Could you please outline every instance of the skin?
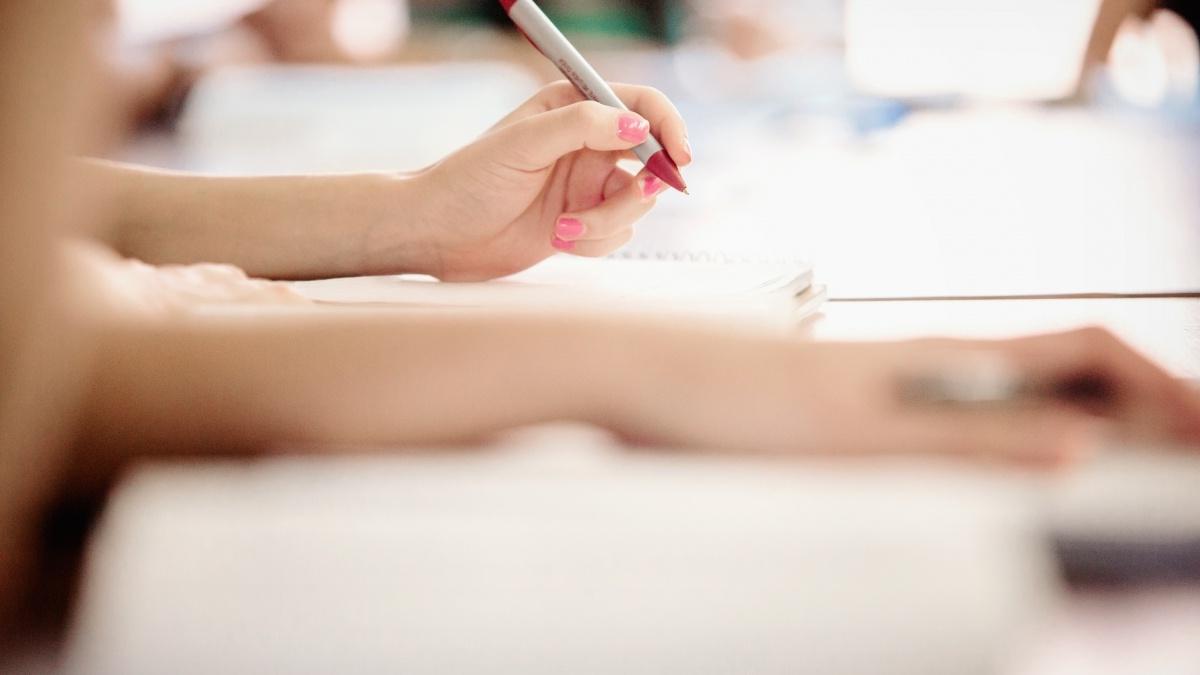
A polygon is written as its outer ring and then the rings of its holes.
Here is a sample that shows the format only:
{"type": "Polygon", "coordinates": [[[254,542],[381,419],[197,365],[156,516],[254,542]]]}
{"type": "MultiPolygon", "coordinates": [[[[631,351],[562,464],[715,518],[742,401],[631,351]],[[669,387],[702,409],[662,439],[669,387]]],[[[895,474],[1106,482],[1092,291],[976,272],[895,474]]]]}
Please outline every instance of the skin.
{"type": "MultiPolygon", "coordinates": [[[[0,640],[22,621],[41,555],[38,522],[57,501],[101,491],[134,457],[262,452],[297,443],[324,453],[355,446],[424,445],[479,438],[520,425],[568,419],[597,424],[640,444],[787,455],[930,453],[1040,466],[1063,463],[1086,449],[1099,415],[1120,430],[1185,442],[1200,442],[1200,399],[1157,366],[1098,329],[1000,342],[930,341],[868,344],[817,344],[759,334],[593,315],[317,311],[313,308],[251,316],[188,313],[195,296],[234,298],[279,291],[227,267],[170,268],[164,272],[65,245],[68,238],[89,235],[147,263],[225,263],[262,277],[299,278],[382,272],[426,272],[447,280],[484,279],[519,270],[565,249],[576,255],[602,255],[619,247],[662,189],[615,166],[637,140],[621,137],[621,113],[580,101],[565,84],[549,86],[482,137],[434,166],[414,174],[253,178],[197,177],[68,160],[99,127],[103,100],[85,66],[88,7],[82,0],[0,4],[0,69],[0,112],[0,222],[5,244],[0,251],[0,551],[0,640]],[[903,405],[895,397],[896,381],[916,364],[954,363],[966,353],[1003,358],[1021,373],[1052,388],[1085,379],[1104,383],[1113,397],[991,410],[949,410],[903,405]],[[21,68],[29,62],[52,68],[54,79],[21,68]],[[568,235],[558,227],[564,216],[583,224],[568,235]]],[[[684,125],[667,100],[652,90],[624,86],[617,89],[683,166],[691,161],[684,125]]]]}
{"type": "Polygon", "coordinates": [[[40,565],[38,525],[49,504],[62,496],[65,468],[71,460],[68,450],[83,395],[77,380],[87,370],[94,348],[87,323],[73,313],[66,276],[54,249],[57,240],[80,229],[66,195],[68,153],[87,147],[87,141],[106,129],[102,107],[92,107],[98,118],[86,126],[76,113],[86,103],[99,79],[88,68],[86,26],[97,8],[80,0],[65,0],[60,3],[0,2],[0,98],[0,143],[5,149],[0,165],[0,337],[0,655],[15,617],[23,609],[40,565]],[[48,80],[24,66],[34,58],[56,76],[48,80]]]}
{"type": "Polygon", "coordinates": [[[234,264],[253,276],[290,279],[409,272],[425,273],[450,281],[482,280],[515,273],[561,251],[587,256],[605,256],[629,241],[634,223],[652,208],[665,186],[645,172],[633,176],[617,166],[653,127],[676,162],[685,167],[693,160],[681,117],[663,94],[646,87],[615,85],[615,90],[636,112],[622,112],[586,100],[568,83],[559,82],[546,87],[479,139],[426,170],[412,174],[305,176],[254,178],[198,177],[95,162],[81,166],[82,178],[114,196],[116,212],[106,239],[122,253],[154,264],[218,261],[234,264]],[[577,220],[583,228],[558,232],[560,219],[577,220]]]}

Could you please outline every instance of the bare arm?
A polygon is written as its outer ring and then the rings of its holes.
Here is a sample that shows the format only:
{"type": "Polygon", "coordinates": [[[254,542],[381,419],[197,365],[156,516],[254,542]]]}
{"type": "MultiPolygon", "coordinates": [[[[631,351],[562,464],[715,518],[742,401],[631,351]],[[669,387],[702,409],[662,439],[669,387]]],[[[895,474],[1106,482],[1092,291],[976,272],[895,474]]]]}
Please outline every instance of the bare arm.
{"type": "Polygon", "coordinates": [[[413,213],[418,200],[405,176],[374,174],[264,177],[224,177],[183,174],[90,160],[79,165],[86,181],[101,188],[112,200],[113,220],[104,238],[121,254],[155,264],[207,262],[233,263],[255,277],[297,279],[361,275],[369,272],[368,254],[374,233],[385,227],[398,235],[388,250],[388,272],[426,272],[431,258],[416,218],[398,218],[397,213],[413,213]]]}
{"type": "Polygon", "coordinates": [[[317,447],[424,445],[473,439],[516,426],[562,419],[596,424],[628,438],[657,445],[794,454],[934,453],[1043,464],[1066,460],[1088,443],[1091,417],[1068,403],[971,411],[907,408],[895,400],[898,377],[917,363],[958,363],[964,353],[983,352],[1002,356],[1029,375],[1051,383],[1085,377],[1107,382],[1118,395],[1106,409],[1091,410],[1133,430],[1181,442],[1200,443],[1200,399],[1157,367],[1101,331],[1086,331],[1001,342],[924,341],[870,344],[813,343],[650,322],[617,321],[583,315],[571,317],[335,312],[271,317],[203,319],[152,326],[134,324],[112,330],[101,342],[101,367],[91,392],[83,439],[94,460],[114,469],[134,454],[261,451],[283,444],[313,444],[317,447]]]}
{"type": "Polygon", "coordinates": [[[599,420],[597,411],[609,407],[605,401],[622,366],[621,330],[616,325],[589,321],[587,331],[566,320],[505,317],[333,312],[287,316],[216,319],[153,326],[129,325],[112,329],[102,341],[103,365],[97,376],[85,427],[88,443],[127,452],[153,452],[253,450],[281,443],[413,444],[471,439],[514,426],[557,419],[599,420]]]}
{"type": "MultiPolygon", "coordinates": [[[[64,232],[77,228],[63,208],[67,168],[66,155],[90,139],[77,113],[96,79],[84,56],[88,38],[86,6],[82,0],[55,2],[0,2],[0,176],[0,671],[9,652],[10,631],[27,628],[22,612],[36,606],[43,610],[52,600],[32,592],[44,561],[40,559],[40,519],[51,501],[59,496],[60,480],[79,394],[81,373],[86,372],[89,338],[64,306],[65,283],[54,246],[64,232]]],[[[104,107],[92,107],[93,120],[103,121],[104,107]]]]}
{"type": "Polygon", "coordinates": [[[664,95],[650,88],[615,84],[616,90],[635,112],[617,110],[586,100],[566,82],[543,88],[489,132],[432,167],[413,174],[371,174],[278,177],[211,177],[169,173],[101,162],[84,162],[81,167],[87,181],[113,196],[114,220],[105,237],[120,253],[152,263],[222,262],[237,265],[253,276],[290,279],[410,272],[428,273],[449,280],[477,280],[512,274],[559,252],[585,256],[606,256],[629,240],[634,224],[653,207],[666,186],[645,172],[634,176],[616,165],[654,129],[681,166],[692,160],[682,119],[664,95]]]}

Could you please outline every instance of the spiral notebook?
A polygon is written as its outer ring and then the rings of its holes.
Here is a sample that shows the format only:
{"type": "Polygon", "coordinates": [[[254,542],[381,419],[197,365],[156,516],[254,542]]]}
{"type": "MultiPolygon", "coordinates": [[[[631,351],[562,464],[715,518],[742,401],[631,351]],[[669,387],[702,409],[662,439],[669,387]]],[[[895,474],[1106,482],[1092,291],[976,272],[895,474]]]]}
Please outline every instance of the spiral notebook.
{"type": "Polygon", "coordinates": [[[483,283],[444,283],[421,275],[406,275],[326,280],[294,283],[296,290],[315,301],[341,304],[398,306],[420,308],[535,309],[603,310],[655,314],[686,314],[701,317],[724,318],[738,317],[783,326],[792,325],[817,310],[824,298],[824,288],[813,285],[812,265],[800,262],[760,262],[724,258],[718,255],[679,251],[657,253],[635,250],[603,259],[558,255],[513,276],[483,283]]]}

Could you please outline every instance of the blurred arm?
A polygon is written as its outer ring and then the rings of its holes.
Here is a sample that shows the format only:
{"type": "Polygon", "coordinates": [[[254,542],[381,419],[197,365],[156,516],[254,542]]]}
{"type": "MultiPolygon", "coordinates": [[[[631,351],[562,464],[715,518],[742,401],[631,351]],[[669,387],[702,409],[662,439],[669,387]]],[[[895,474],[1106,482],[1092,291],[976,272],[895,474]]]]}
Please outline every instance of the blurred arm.
{"type": "Polygon", "coordinates": [[[336,312],[287,316],[207,319],[157,325],[133,324],[114,327],[102,341],[100,366],[90,397],[82,441],[103,466],[90,469],[102,477],[133,453],[253,451],[282,444],[324,443],[388,446],[474,439],[515,426],[551,420],[586,420],[613,426],[604,413],[627,350],[617,324],[517,317],[454,317],[438,314],[336,312]]]}
{"type": "MultiPolygon", "coordinates": [[[[36,578],[46,569],[41,558],[41,517],[56,494],[81,379],[81,371],[86,371],[87,335],[67,319],[62,300],[63,280],[53,246],[68,225],[64,205],[67,154],[86,137],[78,113],[91,83],[98,80],[86,71],[87,23],[93,3],[82,0],[64,0],[53,2],[0,2],[0,176],[0,671],[4,665],[11,629],[28,629],[22,611],[35,608],[44,615],[54,600],[37,593],[36,578]]],[[[102,118],[102,110],[92,107],[92,119],[102,118]]]]}
{"type": "Polygon", "coordinates": [[[863,454],[928,453],[1043,464],[1071,459],[1089,439],[1094,415],[1106,417],[1127,432],[1183,443],[1200,443],[1200,397],[1104,331],[1091,330],[1013,340],[974,343],[949,340],[862,344],[807,343],[747,333],[719,333],[708,328],[592,316],[529,316],[401,312],[325,312],[288,315],[192,318],[183,323],[129,324],[111,330],[101,342],[100,367],[90,394],[82,440],[89,450],[75,465],[103,479],[133,454],[261,451],[279,446],[331,448],[412,446],[471,440],[522,425],[563,420],[591,423],[651,445],[781,453],[863,454]],[[954,366],[969,354],[990,354],[1011,363],[1021,375],[1063,393],[1061,400],[969,410],[899,405],[896,384],[918,364],[954,366]],[[1082,382],[1105,397],[1076,400],[1082,382]]]}
{"type": "Polygon", "coordinates": [[[1119,28],[1124,20],[1131,15],[1142,16],[1148,14],[1155,4],[1154,0],[1103,0],[1100,4],[1087,47],[1084,62],[1084,71],[1081,81],[1082,86],[1090,69],[1106,60],[1119,28]]]}

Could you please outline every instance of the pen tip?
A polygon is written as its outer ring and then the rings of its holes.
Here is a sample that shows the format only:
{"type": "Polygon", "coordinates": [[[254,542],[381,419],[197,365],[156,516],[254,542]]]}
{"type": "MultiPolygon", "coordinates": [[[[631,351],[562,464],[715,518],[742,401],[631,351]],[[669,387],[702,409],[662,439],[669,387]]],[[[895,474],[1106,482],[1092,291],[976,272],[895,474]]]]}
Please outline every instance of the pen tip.
{"type": "Polygon", "coordinates": [[[684,189],[683,192],[686,195],[690,196],[690,192],[688,189],[684,189]]]}

